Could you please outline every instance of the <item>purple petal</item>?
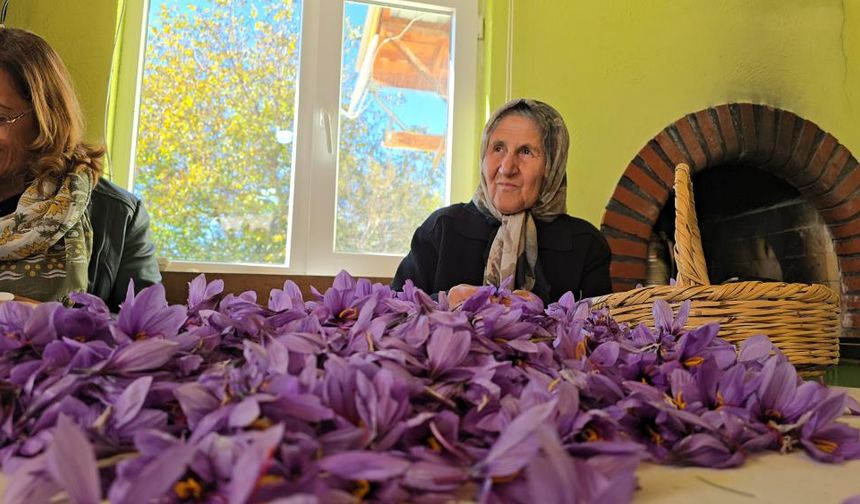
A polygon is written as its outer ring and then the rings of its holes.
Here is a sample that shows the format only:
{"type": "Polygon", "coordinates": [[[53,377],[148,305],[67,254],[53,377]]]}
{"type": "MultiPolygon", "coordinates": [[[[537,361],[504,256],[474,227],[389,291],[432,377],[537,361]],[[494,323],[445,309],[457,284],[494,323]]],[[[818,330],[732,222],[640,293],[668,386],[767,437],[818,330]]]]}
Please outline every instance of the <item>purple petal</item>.
{"type": "Polygon", "coordinates": [[[145,288],[135,297],[131,285],[125,302],[122,306],[117,321],[117,327],[132,339],[175,336],[186,319],[187,309],[182,305],[168,306],[165,295],[165,287],[161,284],[155,284],[145,288]]]}
{"type": "Polygon", "coordinates": [[[464,483],[467,477],[466,471],[462,468],[448,464],[442,464],[424,461],[420,461],[410,465],[406,471],[403,480],[404,485],[418,490],[435,492],[456,490],[464,483]]]}
{"type": "Polygon", "coordinates": [[[185,472],[195,450],[193,446],[182,444],[177,444],[166,449],[142,467],[129,479],[117,478],[111,488],[109,495],[110,502],[118,504],[146,504],[166,494],[185,472]]]}
{"type": "Polygon", "coordinates": [[[114,407],[113,416],[115,427],[120,428],[133,419],[140,411],[144,404],[153,380],[151,376],[147,376],[136,379],[128,386],[117,399],[113,406],[114,407]]]}
{"type": "Polygon", "coordinates": [[[179,344],[173,341],[162,339],[147,339],[136,341],[118,350],[105,366],[104,370],[113,372],[130,373],[155,369],[159,368],[169,361],[179,350],[179,344]]]}
{"type": "Polygon", "coordinates": [[[801,437],[801,442],[806,450],[813,458],[825,462],[836,463],[860,458],[860,442],[857,429],[841,423],[835,422],[829,425],[819,429],[813,433],[801,437]]]}
{"type": "Polygon", "coordinates": [[[526,475],[532,500],[537,503],[546,504],[560,504],[576,502],[578,490],[577,480],[579,472],[573,458],[566,453],[554,428],[544,424],[538,431],[538,436],[545,456],[535,457],[528,466],[526,470],[526,475]]]}
{"type": "Polygon", "coordinates": [[[430,337],[427,346],[428,356],[431,370],[437,374],[459,365],[468,353],[471,343],[471,338],[468,332],[462,331],[454,331],[452,328],[443,326],[438,328],[430,337]]]}
{"type": "Polygon", "coordinates": [[[755,361],[763,361],[768,358],[775,347],[768,337],[764,335],[758,335],[746,339],[740,344],[738,354],[738,360],[742,362],[755,361]]]}
{"type": "Polygon", "coordinates": [[[706,467],[722,468],[735,467],[743,463],[745,459],[743,453],[732,451],[722,442],[713,436],[702,433],[700,434],[693,434],[684,438],[676,445],[674,453],[680,462],[706,467]]]}
{"type": "Polygon", "coordinates": [[[262,432],[254,437],[253,443],[241,453],[236,461],[229,488],[229,502],[246,502],[251,495],[259,479],[265,471],[265,465],[271,457],[272,453],[282,440],[284,432],[284,425],[280,424],[262,432]]]}
{"type": "Polygon", "coordinates": [[[514,473],[529,463],[540,446],[534,432],[553,414],[555,407],[555,401],[545,403],[537,405],[522,413],[518,416],[507,426],[493,445],[484,462],[487,468],[487,476],[492,477],[507,476],[514,473]]]}
{"type": "Polygon", "coordinates": [[[46,455],[41,455],[30,459],[27,459],[10,474],[5,474],[7,485],[2,500],[5,504],[18,504],[49,503],[63,488],[50,478],[45,468],[46,460],[46,455]]]}
{"type": "Polygon", "coordinates": [[[193,382],[181,385],[173,392],[179,403],[191,429],[195,430],[199,421],[206,415],[220,406],[220,401],[210,390],[200,383],[193,382]]]}
{"type": "Polygon", "coordinates": [[[246,427],[259,417],[260,413],[260,407],[258,402],[254,397],[249,397],[244,399],[233,407],[228,420],[228,425],[231,427],[246,427]]]}
{"type": "Polygon", "coordinates": [[[72,500],[78,504],[98,504],[101,500],[101,491],[94,449],[88,440],[86,434],[65,415],[60,415],[58,421],[53,440],[46,453],[46,463],[52,478],[68,492],[72,500]]]}
{"type": "Polygon", "coordinates": [[[362,451],[348,451],[325,457],[318,462],[319,468],[342,478],[354,480],[382,481],[399,476],[409,468],[409,462],[403,458],[385,453],[362,451]]]}

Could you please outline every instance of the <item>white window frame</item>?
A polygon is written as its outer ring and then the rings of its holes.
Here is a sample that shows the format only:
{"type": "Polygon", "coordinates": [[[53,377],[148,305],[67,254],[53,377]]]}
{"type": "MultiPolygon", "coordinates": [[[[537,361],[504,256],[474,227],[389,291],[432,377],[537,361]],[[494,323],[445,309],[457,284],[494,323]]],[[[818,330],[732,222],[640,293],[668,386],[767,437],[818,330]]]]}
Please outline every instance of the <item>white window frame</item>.
{"type": "MultiPolygon", "coordinates": [[[[199,271],[215,273],[248,273],[332,275],[343,269],[356,276],[391,277],[403,256],[335,253],[334,248],[340,93],[340,71],[343,15],[345,0],[303,0],[301,47],[294,152],[294,163],[290,212],[291,218],[287,247],[289,265],[172,261],[161,266],[164,271],[199,271]]],[[[468,198],[472,191],[473,172],[477,169],[475,139],[477,67],[478,11],[477,0],[356,0],[385,6],[427,9],[428,5],[455,14],[452,33],[453,81],[448,104],[452,119],[448,129],[447,163],[445,204],[468,198]]],[[[115,182],[129,190],[133,187],[139,94],[141,85],[146,22],[149,0],[125,0],[121,12],[123,43],[118,72],[120,85],[116,94],[114,127],[111,135],[112,173],[115,182]]]]}

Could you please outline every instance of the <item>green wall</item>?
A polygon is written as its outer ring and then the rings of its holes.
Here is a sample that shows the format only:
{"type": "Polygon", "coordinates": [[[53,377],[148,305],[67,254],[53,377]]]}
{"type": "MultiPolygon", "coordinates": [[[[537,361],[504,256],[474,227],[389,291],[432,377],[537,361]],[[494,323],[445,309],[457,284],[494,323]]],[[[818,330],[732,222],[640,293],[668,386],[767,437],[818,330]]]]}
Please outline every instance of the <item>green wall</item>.
{"type": "Polygon", "coordinates": [[[531,96],[548,102],[560,109],[571,131],[572,143],[569,165],[568,211],[598,224],[604,208],[626,166],[653,135],[685,114],[722,103],[744,101],[764,104],[792,111],[832,134],[856,156],[860,156],[860,0],[669,0],[588,2],[580,0],[486,0],[487,28],[493,31],[485,40],[487,102],[492,109],[507,100],[508,77],[511,96],[531,96]],[[506,36],[509,21],[513,28],[510,42],[506,36]]]}
{"type": "Polygon", "coordinates": [[[116,22],[117,0],[11,0],[6,21],[7,26],[22,28],[35,32],[47,40],[63,59],[73,77],[87,123],[87,138],[95,142],[104,142],[104,116],[116,22]]]}

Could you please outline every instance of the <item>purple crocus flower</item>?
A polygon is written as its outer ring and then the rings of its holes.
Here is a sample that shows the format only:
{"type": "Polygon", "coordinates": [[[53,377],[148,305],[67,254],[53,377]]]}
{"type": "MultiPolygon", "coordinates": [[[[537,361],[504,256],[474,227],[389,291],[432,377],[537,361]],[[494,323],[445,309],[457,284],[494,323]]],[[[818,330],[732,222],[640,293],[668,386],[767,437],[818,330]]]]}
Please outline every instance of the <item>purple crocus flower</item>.
{"type": "Polygon", "coordinates": [[[860,458],[860,440],[856,429],[835,421],[846,411],[847,403],[847,395],[843,392],[833,392],[813,410],[812,418],[801,428],[800,438],[801,444],[812,457],[825,462],[840,462],[860,458]]]}
{"type": "Polygon", "coordinates": [[[15,302],[14,301],[0,303],[0,352],[5,353],[11,350],[15,350],[20,348],[27,344],[28,339],[27,337],[26,326],[34,309],[32,305],[25,303],[15,302]]]}
{"type": "Polygon", "coordinates": [[[551,416],[555,412],[556,402],[552,401],[544,404],[537,405],[519,415],[503,430],[483,461],[478,466],[485,475],[489,478],[507,477],[515,473],[528,464],[540,447],[536,432],[551,416]]]}
{"type": "Polygon", "coordinates": [[[407,418],[411,410],[409,400],[408,390],[405,385],[395,380],[394,376],[390,371],[383,369],[377,372],[372,379],[367,378],[362,372],[356,373],[356,411],[363,422],[369,429],[373,438],[381,445],[390,447],[397,439],[405,426],[401,422],[407,418]]]}
{"type": "Polygon", "coordinates": [[[189,288],[187,303],[188,309],[190,313],[196,313],[202,310],[213,310],[217,304],[218,298],[223,291],[224,287],[224,282],[220,279],[213,280],[212,282],[207,282],[204,274],[201,274],[196,277],[188,284],[189,288]]]}
{"type": "Polygon", "coordinates": [[[98,504],[101,500],[101,490],[94,450],[86,435],[74,422],[64,415],[60,415],[50,444],[44,454],[21,464],[11,479],[4,501],[10,504],[16,503],[49,502],[61,490],[66,491],[71,501],[77,504],[98,504]]]}
{"type": "Polygon", "coordinates": [[[284,426],[280,424],[263,431],[251,435],[246,449],[237,457],[227,490],[229,502],[246,502],[252,494],[267,470],[268,465],[276,448],[280,443],[284,434],[284,426]]]}
{"type": "Polygon", "coordinates": [[[121,440],[131,440],[136,432],[146,429],[164,430],[167,425],[167,413],[161,410],[143,408],[152,386],[153,378],[148,375],[135,380],[128,385],[110,406],[110,416],[107,426],[107,433],[121,440]]]}
{"type": "Polygon", "coordinates": [[[762,423],[776,425],[784,425],[791,428],[796,427],[799,420],[802,424],[812,407],[822,400],[827,393],[823,386],[811,381],[801,382],[797,375],[795,368],[780,355],[775,355],[767,360],[761,372],[761,380],[756,397],[750,406],[752,412],[758,414],[762,423]]]}
{"type": "MultiPolygon", "coordinates": [[[[63,490],[61,484],[53,480],[46,467],[47,455],[43,454],[30,458],[21,460],[11,472],[3,498],[3,502],[7,504],[16,504],[45,503],[49,502],[63,490]]],[[[11,466],[15,465],[15,460],[6,463],[8,474],[11,466]]]]}
{"type": "Polygon", "coordinates": [[[109,491],[108,496],[110,502],[120,504],[145,504],[166,495],[183,476],[195,452],[195,448],[177,440],[152,434],[138,435],[136,444],[141,453],[138,457],[119,463],[117,469],[117,475],[109,491]]]}
{"type": "Polygon", "coordinates": [[[135,341],[120,347],[105,361],[97,367],[97,371],[108,373],[130,374],[159,368],[172,359],[179,349],[179,343],[165,339],[145,339],[139,341],[135,341]]]}
{"type": "Polygon", "coordinates": [[[680,463],[708,467],[720,468],[735,467],[743,463],[745,459],[744,453],[734,451],[716,436],[708,433],[695,433],[681,439],[674,447],[672,457],[680,463]]]}
{"type": "Polygon", "coordinates": [[[538,430],[542,454],[534,458],[526,469],[526,473],[531,501],[545,503],[627,502],[631,500],[636,487],[634,472],[639,462],[639,457],[635,455],[606,457],[595,457],[593,464],[571,457],[564,449],[554,431],[546,426],[538,430]]]}
{"type": "Polygon", "coordinates": [[[46,453],[46,460],[48,471],[54,481],[64,488],[69,494],[74,503],[81,504],[98,504],[101,500],[101,491],[98,472],[94,450],[83,431],[78,427],[66,416],[60,414],[54,434],[54,439],[46,453]]]}
{"type": "Polygon", "coordinates": [[[469,332],[465,331],[454,331],[452,327],[442,326],[437,328],[429,338],[427,346],[427,351],[431,373],[431,376],[436,376],[459,365],[465,358],[469,351],[471,343],[471,338],[469,332]]]}
{"type": "Polygon", "coordinates": [[[718,337],[716,326],[684,329],[690,305],[682,305],[675,316],[667,303],[654,306],[656,327],[620,325],[606,312],[567,295],[545,309],[510,292],[509,285],[483,287],[458,310],[451,311],[443,292],[437,302],[408,282],[401,293],[342,272],[327,293],[305,302],[296,286],[288,282],[261,306],[253,292],[221,296],[221,284],[199,277],[190,285],[189,312],[169,307],[158,288],[130,294],[116,322],[98,299],[82,297],[74,310],[46,303],[35,309],[7,304],[0,317],[10,349],[0,357],[0,390],[15,401],[0,401],[0,459],[6,472],[15,474],[6,497],[14,501],[46,500],[69,487],[81,502],[100,498],[102,482],[114,502],[246,501],[391,502],[447,502],[463,498],[492,502],[624,502],[632,499],[635,466],[643,455],[660,462],[728,467],[759,450],[801,447],[823,462],[860,457],[857,431],[835,421],[844,410],[857,412],[860,406],[814,382],[801,382],[785,356],[763,337],[748,339],[738,353],[718,337]],[[48,467],[74,445],[102,460],[118,460],[115,470],[93,471],[90,454],[78,469],[89,471],[70,483],[71,468],[48,467]],[[62,442],[57,436],[75,428],[62,442]]]}
{"type": "Polygon", "coordinates": [[[138,340],[156,338],[171,338],[176,336],[179,329],[186,320],[187,310],[183,305],[168,306],[165,295],[165,290],[163,284],[155,284],[145,288],[135,296],[133,282],[130,282],[125,302],[121,306],[116,325],[111,325],[111,329],[115,339],[120,343],[127,343],[133,340],[138,340]]]}
{"type": "Polygon", "coordinates": [[[655,329],[664,336],[677,336],[681,335],[684,327],[686,325],[691,307],[691,301],[682,302],[677,313],[673,314],[671,307],[666,301],[659,299],[654,302],[652,314],[655,324],[655,329]]]}

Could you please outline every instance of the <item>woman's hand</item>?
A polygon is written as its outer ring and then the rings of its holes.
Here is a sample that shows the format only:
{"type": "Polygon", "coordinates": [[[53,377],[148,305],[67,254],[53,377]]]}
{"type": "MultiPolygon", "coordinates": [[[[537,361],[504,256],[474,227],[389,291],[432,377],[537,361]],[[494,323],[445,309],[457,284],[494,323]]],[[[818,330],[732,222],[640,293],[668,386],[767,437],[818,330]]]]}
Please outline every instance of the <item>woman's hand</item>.
{"type": "Polygon", "coordinates": [[[533,302],[539,299],[537,295],[530,291],[519,289],[512,291],[512,294],[521,298],[527,302],[533,302]]]}
{"type": "Polygon", "coordinates": [[[477,286],[466,284],[459,284],[448,290],[447,295],[448,302],[450,309],[457,309],[480,288],[477,286]]]}
{"type": "MultiPolygon", "coordinates": [[[[481,287],[467,284],[458,284],[450,289],[447,293],[448,304],[450,309],[454,310],[460,308],[467,299],[476,293],[476,291],[481,287]]],[[[518,289],[511,292],[511,294],[520,298],[527,302],[532,302],[538,299],[535,294],[526,290],[518,289]]],[[[501,298],[497,296],[491,296],[490,301],[494,303],[499,303],[506,306],[511,306],[511,299],[507,297],[501,298]]]]}

